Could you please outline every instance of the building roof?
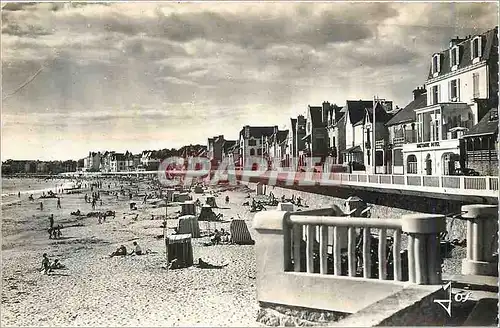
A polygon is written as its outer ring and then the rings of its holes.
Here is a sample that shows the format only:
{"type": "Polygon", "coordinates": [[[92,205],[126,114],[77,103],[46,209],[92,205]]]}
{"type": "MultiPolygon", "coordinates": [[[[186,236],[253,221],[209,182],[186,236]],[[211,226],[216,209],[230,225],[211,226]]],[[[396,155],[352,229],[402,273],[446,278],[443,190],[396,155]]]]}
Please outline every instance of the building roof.
{"type": "Polygon", "coordinates": [[[226,152],[234,147],[235,144],[237,144],[237,141],[233,140],[225,140],[224,144],[223,145],[223,150],[226,152]]]}
{"type": "Polygon", "coordinates": [[[348,100],[347,102],[346,100],[346,106],[342,109],[347,113],[345,114],[349,113],[350,123],[354,125],[358,123],[364,119],[365,115],[365,109],[374,107],[373,106],[373,102],[372,100],[366,101],[361,100],[355,101],[348,100]]]}
{"type": "Polygon", "coordinates": [[[464,137],[472,137],[476,136],[493,134],[498,132],[498,123],[499,125],[498,116],[498,108],[491,108],[488,112],[476,125],[471,128],[468,132],[464,133],[464,137]]]}
{"type": "MultiPolygon", "coordinates": [[[[393,115],[386,110],[382,104],[378,103],[377,104],[375,108],[375,120],[378,122],[385,122],[389,121],[392,117],[393,115]]],[[[373,109],[371,108],[367,108],[366,111],[368,115],[366,115],[368,119],[368,122],[372,122],[373,114],[373,109]]]]}
{"type": "Polygon", "coordinates": [[[386,124],[386,126],[391,126],[408,122],[414,122],[416,119],[415,110],[421,108],[427,107],[427,95],[428,94],[424,93],[419,95],[413,100],[405,107],[397,112],[386,124]]]}
{"type": "MultiPolygon", "coordinates": [[[[250,137],[257,138],[265,137],[267,136],[268,137],[274,134],[274,131],[275,127],[273,126],[259,126],[261,127],[255,126],[249,126],[249,131],[250,137]]],[[[245,130],[245,126],[240,132],[240,136],[244,137],[245,130]]]]}
{"type": "Polygon", "coordinates": [[[280,130],[282,131],[278,131],[277,136],[277,142],[280,143],[284,142],[287,138],[289,133],[289,130],[280,130]]]}
{"type": "MultiPolygon", "coordinates": [[[[481,44],[482,48],[482,52],[481,60],[489,60],[495,53],[494,45],[498,43],[497,35],[498,31],[498,27],[494,28],[481,34],[482,40],[481,44]]],[[[471,58],[471,42],[474,37],[468,37],[456,44],[460,47],[458,69],[473,65],[473,61],[471,58]]],[[[441,56],[440,71],[436,77],[451,73],[450,60],[450,49],[453,47],[448,47],[448,48],[440,52],[441,56]]],[[[429,69],[428,80],[433,79],[432,66],[430,64],[429,69]]]]}
{"type": "Polygon", "coordinates": [[[309,106],[309,108],[311,123],[312,127],[316,127],[315,128],[324,126],[322,110],[322,107],[316,106],[309,106]]]}

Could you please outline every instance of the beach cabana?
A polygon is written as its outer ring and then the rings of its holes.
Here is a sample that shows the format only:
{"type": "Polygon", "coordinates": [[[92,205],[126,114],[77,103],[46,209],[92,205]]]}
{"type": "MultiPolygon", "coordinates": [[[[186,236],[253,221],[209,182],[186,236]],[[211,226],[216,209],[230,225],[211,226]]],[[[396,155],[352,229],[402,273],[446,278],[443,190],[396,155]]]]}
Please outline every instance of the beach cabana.
{"type": "Polygon", "coordinates": [[[345,200],[346,214],[351,216],[354,217],[367,217],[367,209],[369,209],[368,205],[360,198],[356,196],[352,196],[345,200]]]}
{"type": "Polygon", "coordinates": [[[196,187],[195,185],[194,192],[194,193],[199,194],[203,194],[204,192],[203,187],[199,185],[197,185],[196,187]]]}
{"type": "Polygon", "coordinates": [[[174,192],[173,197],[173,202],[184,202],[190,200],[190,197],[188,193],[182,193],[174,192]]]}
{"type": "Polygon", "coordinates": [[[230,225],[231,242],[235,244],[242,245],[253,245],[256,243],[255,242],[252,238],[247,226],[244,220],[233,220],[230,225]]]}
{"type": "Polygon", "coordinates": [[[256,190],[256,194],[259,195],[263,195],[264,193],[264,184],[260,182],[257,185],[256,190]]]}
{"type": "Polygon", "coordinates": [[[173,196],[175,191],[174,189],[170,188],[166,190],[166,195],[167,199],[169,202],[173,202],[174,200],[173,196]]]}
{"type": "Polygon", "coordinates": [[[215,197],[213,196],[207,196],[206,200],[206,204],[212,207],[213,208],[218,208],[217,204],[216,203],[215,197]]]}
{"type": "Polygon", "coordinates": [[[180,216],[191,215],[196,215],[196,206],[194,201],[187,201],[181,204],[181,212],[180,216]]]}
{"type": "Polygon", "coordinates": [[[176,259],[178,267],[184,268],[185,267],[189,267],[193,265],[193,253],[191,239],[191,234],[179,234],[177,235],[172,235],[165,237],[166,245],[167,259],[169,263],[176,259]]]}
{"type": "Polygon", "coordinates": [[[278,212],[279,211],[283,211],[292,212],[294,211],[294,205],[291,203],[279,203],[277,207],[278,212]]]}
{"type": "Polygon", "coordinates": [[[217,221],[221,215],[217,215],[212,211],[212,207],[208,205],[203,205],[200,211],[200,213],[198,219],[200,221],[217,221]]]}
{"type": "Polygon", "coordinates": [[[196,216],[190,215],[187,215],[179,217],[178,226],[178,234],[191,234],[193,239],[194,238],[199,238],[200,236],[200,231],[199,227],[198,220],[196,216]]]}

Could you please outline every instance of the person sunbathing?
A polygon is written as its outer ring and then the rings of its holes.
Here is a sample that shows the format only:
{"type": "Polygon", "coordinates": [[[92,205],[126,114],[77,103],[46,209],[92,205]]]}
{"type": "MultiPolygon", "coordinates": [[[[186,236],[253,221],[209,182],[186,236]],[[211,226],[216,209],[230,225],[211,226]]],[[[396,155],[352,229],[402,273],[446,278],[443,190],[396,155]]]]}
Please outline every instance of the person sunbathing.
{"type": "Polygon", "coordinates": [[[51,264],[50,269],[54,270],[55,269],[65,269],[66,267],[62,264],[61,263],[60,261],[59,263],[59,259],[55,259],[53,263],[51,264]]]}
{"type": "Polygon", "coordinates": [[[195,266],[202,269],[221,269],[229,265],[227,264],[229,263],[222,265],[215,265],[208,263],[204,261],[200,258],[199,257],[197,265],[196,263],[195,266]]]}
{"type": "Polygon", "coordinates": [[[138,243],[134,241],[133,243],[134,247],[134,248],[130,254],[130,255],[134,254],[138,255],[142,255],[144,254],[141,248],[138,244],[138,243]]]}
{"type": "Polygon", "coordinates": [[[117,256],[126,256],[127,254],[127,250],[125,246],[123,245],[121,245],[117,250],[110,255],[110,257],[117,256]]]}

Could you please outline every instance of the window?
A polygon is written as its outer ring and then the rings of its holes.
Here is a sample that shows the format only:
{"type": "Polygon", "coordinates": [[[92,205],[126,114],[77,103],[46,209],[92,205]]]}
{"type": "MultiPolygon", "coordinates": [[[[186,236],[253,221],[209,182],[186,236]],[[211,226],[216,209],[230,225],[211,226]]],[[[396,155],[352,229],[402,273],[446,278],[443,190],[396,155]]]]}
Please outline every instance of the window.
{"type": "Polygon", "coordinates": [[[450,65],[451,67],[458,66],[459,60],[459,48],[457,45],[450,50],[450,65]]]}
{"type": "Polygon", "coordinates": [[[417,159],[415,155],[409,155],[407,159],[407,173],[410,174],[417,174],[417,159]]]}
{"type": "Polygon", "coordinates": [[[459,86],[460,79],[450,80],[450,101],[457,102],[455,101],[459,101],[459,86]]]}
{"type": "Polygon", "coordinates": [[[440,70],[440,54],[436,54],[433,56],[432,63],[432,73],[438,73],[440,70]]]}
{"type": "Polygon", "coordinates": [[[479,37],[477,37],[472,40],[471,54],[471,58],[473,59],[478,58],[481,56],[481,38],[479,37]]]}
{"type": "Polygon", "coordinates": [[[255,154],[255,149],[251,148],[253,149],[250,149],[250,156],[254,156],[255,154]]]}
{"type": "Polygon", "coordinates": [[[248,144],[250,146],[256,146],[256,140],[252,140],[254,139],[250,140],[249,139],[248,144]]]}
{"type": "Polygon", "coordinates": [[[260,155],[258,156],[262,155],[262,149],[257,149],[257,155],[260,155]]]}
{"type": "Polygon", "coordinates": [[[431,90],[432,90],[431,97],[432,97],[431,100],[432,104],[437,104],[439,101],[439,87],[440,86],[437,85],[433,86],[431,90]]]}
{"type": "Polygon", "coordinates": [[[473,73],[473,96],[474,98],[478,98],[480,97],[479,86],[479,73],[473,73]]]}
{"type": "Polygon", "coordinates": [[[394,149],[393,160],[394,167],[395,166],[402,166],[404,165],[403,154],[401,149],[394,149]]]}

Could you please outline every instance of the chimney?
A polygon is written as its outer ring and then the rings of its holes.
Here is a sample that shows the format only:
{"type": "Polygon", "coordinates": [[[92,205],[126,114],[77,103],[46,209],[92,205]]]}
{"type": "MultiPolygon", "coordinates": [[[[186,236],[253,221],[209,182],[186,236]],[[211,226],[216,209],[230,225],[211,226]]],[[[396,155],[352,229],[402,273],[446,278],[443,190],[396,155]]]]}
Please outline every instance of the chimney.
{"type": "Polygon", "coordinates": [[[466,38],[461,38],[458,36],[456,36],[456,37],[450,40],[450,48],[468,39],[466,38]]]}
{"type": "Polygon", "coordinates": [[[247,124],[244,128],[244,138],[247,139],[250,137],[250,126],[248,125],[247,124]]]}
{"type": "Polygon", "coordinates": [[[327,124],[328,117],[328,113],[330,109],[330,103],[326,101],[327,102],[323,102],[322,107],[322,120],[323,124],[327,124]]]}
{"type": "Polygon", "coordinates": [[[424,86],[420,86],[422,87],[417,87],[417,88],[413,90],[413,100],[417,99],[419,96],[427,92],[426,91],[426,90],[424,86]]]}

